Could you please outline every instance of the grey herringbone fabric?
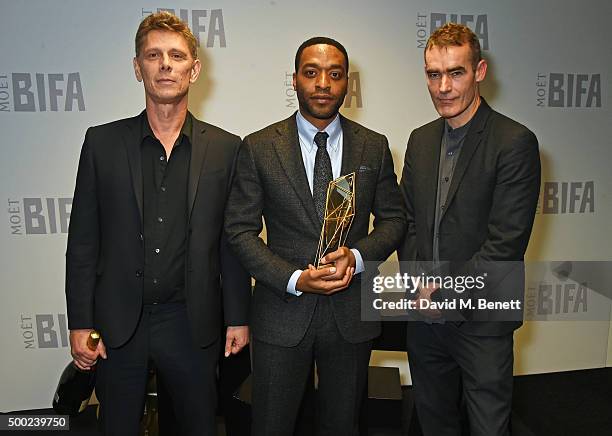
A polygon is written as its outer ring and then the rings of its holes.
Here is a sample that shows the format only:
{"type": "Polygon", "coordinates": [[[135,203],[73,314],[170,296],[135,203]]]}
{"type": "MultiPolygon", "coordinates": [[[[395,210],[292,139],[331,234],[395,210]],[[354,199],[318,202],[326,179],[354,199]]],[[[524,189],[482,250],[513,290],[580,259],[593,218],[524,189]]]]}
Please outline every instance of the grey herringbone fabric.
{"type": "MultiPolygon", "coordinates": [[[[257,282],[253,292],[251,326],[254,337],[261,341],[284,346],[295,346],[303,338],[312,318],[319,297],[315,294],[305,293],[298,297],[287,292],[288,279],[297,270],[305,269],[314,262],[321,230],[321,224],[315,206],[301,155],[295,115],[247,136],[243,141],[236,165],[235,177],[226,208],[225,227],[230,247],[257,282]],[[259,236],[263,229],[262,216],[266,226],[266,242],[259,236]]],[[[341,116],[343,139],[342,165],[340,175],[356,174],[355,216],[346,241],[346,247],[357,249],[369,267],[386,259],[395,249],[403,238],[405,227],[405,215],[393,167],[392,157],[385,137],[341,116]],[[370,215],[375,217],[373,230],[369,233],[370,215]]],[[[348,342],[357,343],[372,339],[380,333],[379,322],[364,322],[361,318],[361,283],[369,277],[367,272],[356,275],[347,289],[329,296],[332,312],[342,335],[348,342]]]]}

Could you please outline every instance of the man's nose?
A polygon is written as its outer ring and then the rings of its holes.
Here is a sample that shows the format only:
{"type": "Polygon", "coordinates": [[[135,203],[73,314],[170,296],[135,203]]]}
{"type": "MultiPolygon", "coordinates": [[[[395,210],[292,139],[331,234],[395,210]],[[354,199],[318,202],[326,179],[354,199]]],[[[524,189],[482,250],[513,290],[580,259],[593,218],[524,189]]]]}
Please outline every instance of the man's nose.
{"type": "Polygon", "coordinates": [[[316,84],[317,88],[326,89],[330,87],[330,79],[328,75],[324,72],[323,72],[317,77],[316,84]]]}
{"type": "Polygon", "coordinates": [[[446,93],[451,91],[452,87],[452,83],[451,79],[448,75],[444,74],[443,74],[441,78],[440,87],[440,92],[446,93]]]}
{"type": "Polygon", "coordinates": [[[161,62],[160,69],[163,70],[171,70],[170,56],[168,54],[164,53],[161,58],[161,62]]]}

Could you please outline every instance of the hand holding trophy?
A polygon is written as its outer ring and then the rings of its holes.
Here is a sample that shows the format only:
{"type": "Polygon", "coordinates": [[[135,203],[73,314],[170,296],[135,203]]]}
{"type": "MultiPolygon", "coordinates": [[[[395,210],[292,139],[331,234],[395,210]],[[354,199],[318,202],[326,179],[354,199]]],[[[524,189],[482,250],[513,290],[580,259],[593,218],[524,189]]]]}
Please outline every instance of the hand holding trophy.
{"type": "Polygon", "coordinates": [[[355,172],[329,182],[326,194],[325,211],[319,243],[315,259],[300,276],[296,284],[297,291],[329,295],[347,288],[351,281],[355,268],[355,260],[352,252],[344,246],[353,220],[355,207],[355,172]]]}
{"type": "Polygon", "coordinates": [[[314,263],[317,269],[326,266],[321,261],[326,255],[337,250],[345,244],[353,219],[355,211],[355,172],[343,176],[331,181],[328,186],[327,192],[325,212],[318,248],[314,263]]]}

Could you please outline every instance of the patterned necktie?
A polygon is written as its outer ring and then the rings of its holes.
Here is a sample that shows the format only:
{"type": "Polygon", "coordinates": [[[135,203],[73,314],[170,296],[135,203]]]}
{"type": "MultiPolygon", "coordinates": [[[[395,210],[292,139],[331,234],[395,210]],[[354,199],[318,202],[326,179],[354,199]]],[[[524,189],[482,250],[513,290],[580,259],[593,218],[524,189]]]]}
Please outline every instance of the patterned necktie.
{"type": "Polygon", "coordinates": [[[314,169],[313,190],[313,197],[315,208],[321,222],[323,222],[324,218],[326,203],[327,190],[329,182],[333,180],[332,171],[331,160],[327,151],[327,139],[329,135],[325,132],[319,132],[314,136],[314,141],[318,148],[316,153],[314,169]]]}

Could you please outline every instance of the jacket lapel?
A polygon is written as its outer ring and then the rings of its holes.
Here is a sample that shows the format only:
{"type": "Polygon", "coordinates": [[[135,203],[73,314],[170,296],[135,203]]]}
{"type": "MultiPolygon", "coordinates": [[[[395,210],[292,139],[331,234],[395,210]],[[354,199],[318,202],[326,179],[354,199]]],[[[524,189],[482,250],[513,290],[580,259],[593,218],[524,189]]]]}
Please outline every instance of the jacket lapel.
{"type": "Polygon", "coordinates": [[[188,185],[188,216],[190,220],[194,204],[202,168],[208,148],[210,140],[210,135],[206,133],[206,128],[205,124],[200,122],[193,117],[192,132],[193,141],[192,142],[190,163],[188,185]]]}
{"type": "Polygon", "coordinates": [[[140,116],[134,117],[132,122],[128,124],[124,127],[123,139],[127,154],[131,177],[133,190],[136,201],[142,226],[143,223],[143,192],[142,169],[141,144],[140,137],[141,132],[139,128],[141,116],[146,116],[143,111],[140,116]]]}
{"type": "Polygon", "coordinates": [[[274,147],[282,167],[290,184],[298,197],[304,206],[306,213],[316,228],[320,228],[321,225],[315,209],[313,197],[309,186],[300,148],[295,115],[293,115],[278,125],[277,130],[278,135],[274,140],[274,147]]]}
{"type": "Polygon", "coordinates": [[[424,152],[423,170],[428,176],[425,188],[426,190],[424,198],[428,199],[427,204],[427,223],[433,237],[433,232],[437,194],[440,154],[442,137],[444,132],[444,119],[439,118],[433,126],[430,138],[427,138],[423,148],[424,152]]]}
{"type": "Polygon", "coordinates": [[[364,135],[360,135],[360,127],[344,117],[340,116],[342,127],[343,142],[342,147],[342,163],[340,177],[354,172],[358,174],[359,170],[365,143],[364,135]]]}
{"type": "Polygon", "coordinates": [[[482,139],[482,134],[485,128],[491,109],[481,96],[481,103],[473,119],[464,142],[453,174],[446,201],[447,207],[442,211],[440,219],[444,216],[456,193],[463,177],[476,150],[480,144],[482,139]]]}

